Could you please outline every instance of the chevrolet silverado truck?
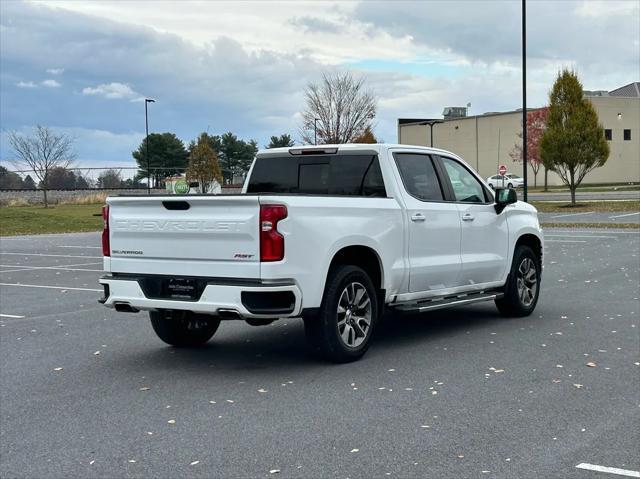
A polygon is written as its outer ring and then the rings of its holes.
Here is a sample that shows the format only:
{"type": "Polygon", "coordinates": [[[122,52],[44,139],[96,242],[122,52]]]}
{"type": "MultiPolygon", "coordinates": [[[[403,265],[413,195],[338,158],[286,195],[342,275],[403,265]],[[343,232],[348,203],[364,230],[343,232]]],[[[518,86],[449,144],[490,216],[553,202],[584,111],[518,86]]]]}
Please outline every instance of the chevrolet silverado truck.
{"type": "Polygon", "coordinates": [[[102,236],[105,275],[99,280],[105,289],[101,303],[122,312],[148,311],[153,329],[162,341],[177,347],[201,346],[215,334],[221,320],[243,320],[253,326],[266,325],[280,318],[302,317],[308,341],[330,361],[346,362],[358,359],[367,351],[384,309],[418,312],[493,300],[502,316],[527,316],[535,309],[540,290],[544,241],[535,207],[517,200],[515,189],[491,189],[475,171],[458,156],[445,150],[403,145],[348,144],[267,149],[257,153],[240,195],[109,196],[103,209],[104,229],[102,236]]]}

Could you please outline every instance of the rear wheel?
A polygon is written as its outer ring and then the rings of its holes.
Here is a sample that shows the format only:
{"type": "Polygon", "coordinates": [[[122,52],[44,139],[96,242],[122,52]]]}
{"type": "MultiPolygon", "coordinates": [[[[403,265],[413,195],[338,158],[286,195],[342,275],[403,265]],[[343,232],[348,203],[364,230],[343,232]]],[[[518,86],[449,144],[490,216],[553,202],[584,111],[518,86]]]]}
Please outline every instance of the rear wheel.
{"type": "Polygon", "coordinates": [[[164,310],[162,311],[152,311],[149,313],[152,326],[155,332],[160,339],[166,343],[178,347],[193,347],[203,345],[214,335],[218,328],[221,320],[209,315],[198,314],[187,311],[174,311],[164,310]]]}
{"type": "Polygon", "coordinates": [[[534,310],[538,300],[540,290],[541,270],[540,260],[535,254],[532,249],[527,246],[521,245],[516,248],[508,280],[504,288],[504,297],[495,301],[496,306],[502,315],[512,317],[520,317],[530,315],[534,310]]]}
{"type": "Polygon", "coordinates": [[[368,349],[379,315],[377,292],[371,280],[364,270],[358,267],[349,265],[341,265],[331,270],[329,275],[322,302],[318,315],[304,318],[305,332],[311,345],[319,349],[324,356],[331,361],[338,363],[350,362],[361,358],[368,349]]]}

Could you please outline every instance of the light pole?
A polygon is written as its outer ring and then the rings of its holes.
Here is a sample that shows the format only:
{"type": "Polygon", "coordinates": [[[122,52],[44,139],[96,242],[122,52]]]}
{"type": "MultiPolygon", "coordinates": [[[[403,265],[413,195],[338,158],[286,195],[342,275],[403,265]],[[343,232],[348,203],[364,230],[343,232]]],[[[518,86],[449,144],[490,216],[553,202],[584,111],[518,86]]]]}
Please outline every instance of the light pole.
{"type": "Polygon", "coordinates": [[[444,120],[429,120],[424,123],[430,127],[430,146],[432,147],[434,146],[433,141],[433,127],[435,124],[444,123],[444,120]]]}
{"type": "Polygon", "coordinates": [[[522,150],[523,156],[523,201],[527,203],[528,195],[527,172],[528,168],[527,143],[527,113],[526,90],[526,0],[522,0],[522,82],[523,106],[522,110],[523,146],[522,150]]]}
{"type": "Polygon", "coordinates": [[[321,120],[318,118],[314,118],[314,145],[317,145],[317,121],[321,120]]]}
{"type": "Polygon", "coordinates": [[[148,174],[148,193],[150,196],[151,190],[151,173],[150,169],[149,150],[149,142],[148,119],[148,109],[147,107],[148,103],[152,103],[156,101],[153,99],[149,99],[145,98],[145,116],[146,138],[145,142],[146,146],[146,159],[148,174]]]}

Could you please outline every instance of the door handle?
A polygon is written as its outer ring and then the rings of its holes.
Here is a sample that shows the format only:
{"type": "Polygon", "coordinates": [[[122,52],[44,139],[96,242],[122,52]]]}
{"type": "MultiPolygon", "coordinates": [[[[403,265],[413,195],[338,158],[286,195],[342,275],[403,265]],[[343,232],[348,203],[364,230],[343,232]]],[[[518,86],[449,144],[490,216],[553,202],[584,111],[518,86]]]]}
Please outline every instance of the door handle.
{"type": "Polygon", "coordinates": [[[411,216],[411,220],[415,222],[421,222],[426,220],[424,219],[426,219],[424,215],[420,213],[417,213],[411,216]]]}
{"type": "Polygon", "coordinates": [[[473,221],[475,218],[472,214],[468,213],[466,213],[462,216],[462,220],[465,221],[473,221]]]}

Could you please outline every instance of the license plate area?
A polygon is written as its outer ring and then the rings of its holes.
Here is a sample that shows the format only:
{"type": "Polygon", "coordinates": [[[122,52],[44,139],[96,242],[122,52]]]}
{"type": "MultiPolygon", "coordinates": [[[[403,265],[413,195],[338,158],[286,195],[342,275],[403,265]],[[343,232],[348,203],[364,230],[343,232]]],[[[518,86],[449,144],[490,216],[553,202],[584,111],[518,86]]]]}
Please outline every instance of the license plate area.
{"type": "Polygon", "coordinates": [[[137,280],[146,297],[150,299],[158,299],[188,301],[198,301],[200,298],[207,284],[205,280],[199,278],[179,277],[148,277],[137,280]]]}
{"type": "Polygon", "coordinates": [[[185,278],[172,278],[163,281],[162,288],[162,296],[173,299],[188,299],[192,300],[197,298],[196,289],[197,287],[195,279],[185,278]]]}

